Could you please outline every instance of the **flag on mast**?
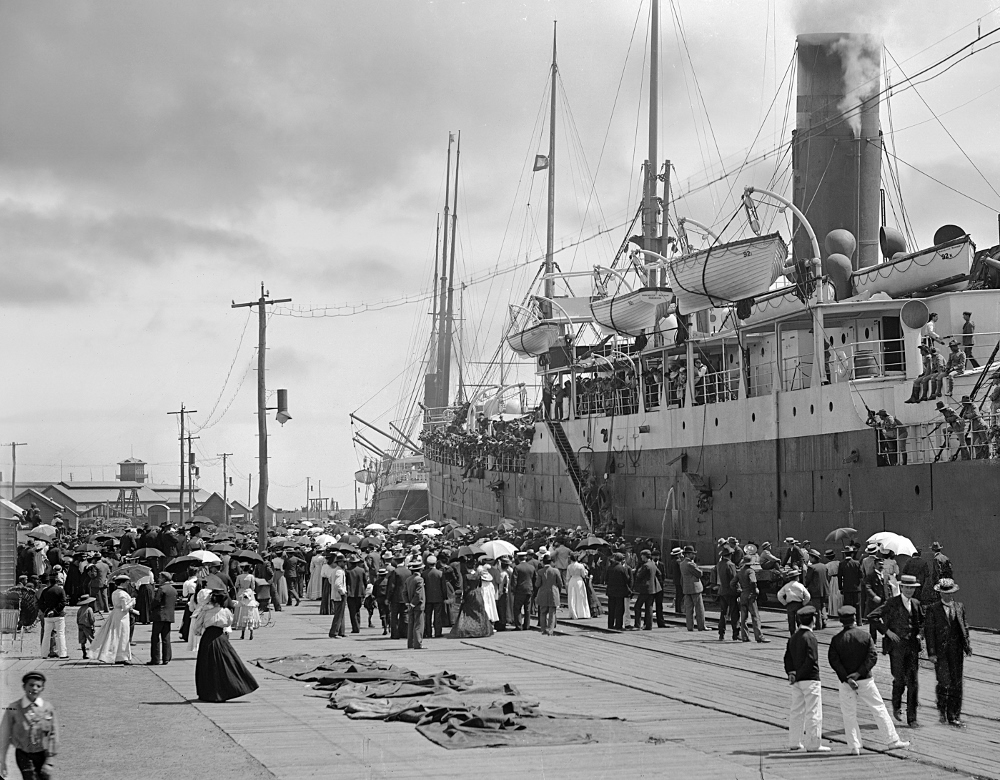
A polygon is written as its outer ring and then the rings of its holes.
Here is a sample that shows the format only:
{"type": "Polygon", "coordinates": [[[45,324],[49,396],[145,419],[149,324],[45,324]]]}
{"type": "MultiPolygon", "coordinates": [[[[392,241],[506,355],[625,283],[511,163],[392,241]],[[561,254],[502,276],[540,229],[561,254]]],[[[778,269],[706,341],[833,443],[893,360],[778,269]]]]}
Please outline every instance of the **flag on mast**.
{"type": "Polygon", "coordinates": [[[534,172],[540,171],[548,168],[549,164],[549,160],[548,156],[544,155],[536,155],[534,160],[533,171],[534,172]]]}

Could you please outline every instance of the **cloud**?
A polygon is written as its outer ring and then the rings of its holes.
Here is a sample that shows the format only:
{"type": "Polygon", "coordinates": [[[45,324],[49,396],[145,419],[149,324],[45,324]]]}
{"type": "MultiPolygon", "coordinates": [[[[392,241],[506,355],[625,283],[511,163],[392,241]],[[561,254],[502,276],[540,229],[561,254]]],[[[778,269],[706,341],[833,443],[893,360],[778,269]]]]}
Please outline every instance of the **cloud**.
{"type": "Polygon", "coordinates": [[[242,263],[260,261],[269,251],[258,240],[244,233],[143,213],[115,213],[105,216],[83,214],[63,208],[42,211],[7,201],[0,204],[0,231],[5,247],[5,261],[0,267],[0,301],[15,304],[60,303],[87,300],[101,287],[146,269],[154,269],[184,256],[211,256],[215,262],[224,257],[242,263]]]}

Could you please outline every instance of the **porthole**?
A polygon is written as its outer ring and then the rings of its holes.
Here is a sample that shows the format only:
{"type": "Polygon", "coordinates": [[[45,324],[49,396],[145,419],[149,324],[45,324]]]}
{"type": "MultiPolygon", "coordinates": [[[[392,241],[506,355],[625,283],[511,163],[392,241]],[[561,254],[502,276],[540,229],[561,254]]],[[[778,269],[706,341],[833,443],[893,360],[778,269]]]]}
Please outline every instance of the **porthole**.
{"type": "Polygon", "coordinates": [[[847,334],[845,333],[843,333],[841,334],[842,344],[846,344],[847,338],[847,334]]]}
{"type": "Polygon", "coordinates": [[[686,422],[682,421],[682,429],[686,429],[686,422]]]}
{"type": "Polygon", "coordinates": [[[814,414],[814,405],[811,404],[810,407],[810,414],[814,414]]]}
{"type": "Polygon", "coordinates": [[[754,422],[756,421],[756,417],[755,413],[752,413],[751,418],[752,422],[754,422]]]}
{"type": "Polygon", "coordinates": [[[797,415],[797,408],[795,407],[793,407],[793,417],[797,415]]]}
{"type": "Polygon", "coordinates": [[[787,490],[783,490],[783,497],[787,498],[788,494],[787,490]]]}
{"type": "Polygon", "coordinates": [[[645,493],[643,490],[641,493],[641,497],[643,498],[645,497],[645,493]]]}
{"type": "Polygon", "coordinates": [[[762,346],[761,351],[761,356],[763,357],[765,354],[765,350],[762,346]]]}
{"type": "Polygon", "coordinates": [[[732,354],[730,354],[729,357],[729,363],[732,364],[733,364],[735,360],[735,356],[732,354]]]}
{"type": "Polygon", "coordinates": [[[838,498],[843,496],[843,492],[842,488],[838,488],[837,491],[838,498]]]}
{"type": "Polygon", "coordinates": [[[719,422],[718,418],[715,418],[715,427],[718,427],[719,423],[719,422]]]}
{"type": "Polygon", "coordinates": [[[920,494],[920,487],[919,485],[915,485],[915,494],[918,495],[920,494]]]}
{"type": "Polygon", "coordinates": [[[729,495],[730,499],[734,498],[733,497],[733,492],[731,491],[730,490],[729,495]]]}
{"type": "Polygon", "coordinates": [[[869,340],[870,336],[870,329],[866,327],[865,330],[865,341],[869,340]]]}
{"type": "Polygon", "coordinates": [[[829,405],[829,411],[833,412],[834,406],[833,402],[830,402],[829,405]]]}

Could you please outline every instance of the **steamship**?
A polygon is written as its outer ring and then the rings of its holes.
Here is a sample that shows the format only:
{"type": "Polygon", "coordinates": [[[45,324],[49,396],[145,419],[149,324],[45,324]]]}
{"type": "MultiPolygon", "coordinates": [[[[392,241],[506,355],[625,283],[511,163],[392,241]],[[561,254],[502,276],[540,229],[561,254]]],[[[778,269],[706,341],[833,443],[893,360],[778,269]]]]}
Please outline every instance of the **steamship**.
{"type": "MultiPolygon", "coordinates": [[[[1000,467],[997,408],[988,398],[997,387],[997,344],[1000,332],[1000,245],[982,249],[960,226],[942,225],[929,246],[910,246],[902,232],[886,224],[880,190],[883,143],[879,122],[881,42],[867,34],[804,34],[797,38],[797,119],[791,142],[793,178],[790,197],[747,186],[738,218],[718,234],[691,219],[670,213],[669,170],[658,162],[655,130],[643,171],[642,235],[625,236],[618,256],[591,272],[561,273],[553,262],[551,217],[555,172],[555,131],[549,138],[550,229],[545,263],[523,306],[513,306],[503,347],[534,363],[537,380],[554,394],[546,410],[519,402],[524,389],[499,383],[457,403],[448,395],[447,359],[427,374],[422,440],[431,518],[475,525],[513,521],[524,526],[580,527],[657,540],[662,548],[689,543],[711,562],[717,537],[734,535],[744,542],[797,538],[824,550],[829,531],[850,525],[860,541],[881,530],[904,534],[929,555],[933,540],[951,557],[973,624],[1000,629],[1000,563],[986,536],[1000,515],[1000,467]],[[970,358],[965,371],[942,382],[942,406],[957,413],[974,408],[960,433],[932,400],[908,403],[921,388],[924,344],[955,338],[970,358]],[[851,57],[866,58],[865,84],[846,84],[851,57]],[[592,295],[572,295],[566,279],[574,274],[592,279],[592,295]],[[964,312],[971,312],[976,326],[973,345],[963,332],[964,312]],[[791,232],[785,226],[786,209],[794,215],[791,232]],[[896,425],[879,424],[884,409],[896,425]],[[508,439],[490,441],[498,428],[508,439]]],[[[657,109],[657,7],[653,4],[649,109],[654,126],[657,109]]],[[[447,317],[443,282],[439,317],[447,317]]]]}

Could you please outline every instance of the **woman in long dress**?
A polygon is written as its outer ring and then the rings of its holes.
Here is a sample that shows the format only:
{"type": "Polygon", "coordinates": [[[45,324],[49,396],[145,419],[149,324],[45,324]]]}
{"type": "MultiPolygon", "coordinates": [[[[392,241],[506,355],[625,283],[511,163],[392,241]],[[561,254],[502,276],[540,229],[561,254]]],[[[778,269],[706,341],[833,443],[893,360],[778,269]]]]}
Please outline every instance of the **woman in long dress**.
{"type": "Polygon", "coordinates": [[[831,620],[836,616],[838,611],[843,604],[843,598],[839,587],[838,574],[840,562],[834,557],[828,555],[829,560],[826,564],[828,575],[828,599],[827,610],[831,620]]]}
{"type": "Polygon", "coordinates": [[[153,583],[153,575],[151,574],[135,583],[137,590],[137,597],[136,595],[137,622],[144,624],[152,623],[152,603],[155,590],[153,583]]]}
{"type": "Polygon", "coordinates": [[[567,596],[570,619],[589,619],[591,615],[589,601],[585,579],[589,575],[586,566],[580,562],[578,556],[573,555],[567,570],[567,596]]]}
{"type": "Polygon", "coordinates": [[[191,609],[191,621],[189,629],[188,650],[195,651],[198,649],[201,638],[202,630],[198,622],[199,616],[208,608],[211,595],[211,590],[207,588],[201,587],[192,599],[193,605],[191,609]]]}
{"type": "Polygon", "coordinates": [[[273,571],[271,582],[274,587],[274,593],[276,600],[274,607],[276,611],[281,611],[282,607],[288,603],[288,593],[287,582],[284,575],[284,570],[285,560],[283,556],[278,556],[271,560],[273,571]]]}
{"type": "Polygon", "coordinates": [[[496,590],[492,574],[488,568],[480,567],[480,576],[483,602],[485,611],[488,618],[495,625],[499,620],[499,616],[496,603],[496,590]]]}
{"type": "Polygon", "coordinates": [[[472,570],[464,573],[465,585],[460,610],[449,636],[455,638],[473,638],[491,636],[495,630],[486,610],[479,572],[472,570]]]}
{"type": "Polygon", "coordinates": [[[307,585],[305,598],[309,600],[319,600],[322,595],[322,569],[326,561],[325,557],[321,554],[317,552],[312,557],[310,561],[310,577],[307,585]]]}
{"type": "Polygon", "coordinates": [[[128,577],[116,579],[116,587],[111,596],[112,610],[95,637],[93,645],[93,656],[102,663],[130,665],[133,661],[130,646],[130,621],[136,602],[126,589],[128,577]]]}
{"type": "Polygon", "coordinates": [[[226,606],[229,602],[226,592],[212,592],[208,606],[198,614],[197,625],[203,635],[198,650],[195,674],[196,689],[199,700],[207,702],[222,702],[243,696],[257,689],[258,685],[250,672],[230,643],[228,636],[231,630],[233,614],[226,606]]]}

